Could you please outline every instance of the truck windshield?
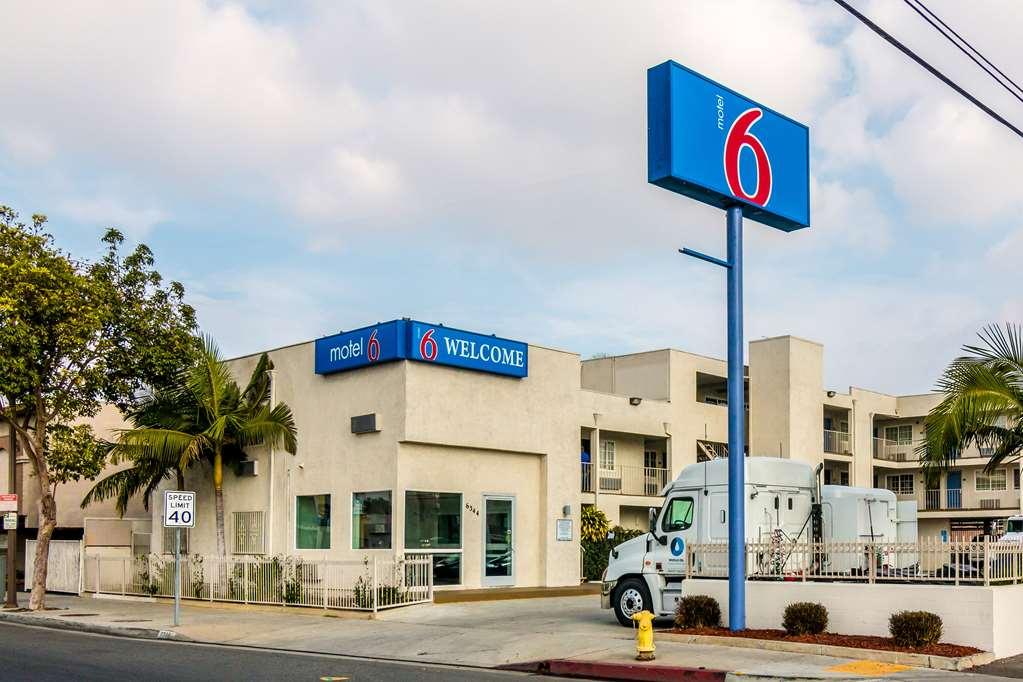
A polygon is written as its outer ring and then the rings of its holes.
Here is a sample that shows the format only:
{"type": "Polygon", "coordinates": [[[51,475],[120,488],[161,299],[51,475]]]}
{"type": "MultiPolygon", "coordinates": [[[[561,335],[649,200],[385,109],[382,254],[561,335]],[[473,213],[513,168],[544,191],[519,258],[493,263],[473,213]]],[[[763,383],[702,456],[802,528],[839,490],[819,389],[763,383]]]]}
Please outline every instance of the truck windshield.
{"type": "Polygon", "coordinates": [[[674,532],[688,529],[692,525],[694,502],[692,498],[684,497],[686,498],[675,498],[669,501],[662,520],[662,530],[665,532],[674,532]]]}
{"type": "Polygon", "coordinates": [[[1011,519],[1007,521],[1007,526],[1006,531],[1010,533],[1018,533],[1023,532],[1023,519],[1011,519]]]}

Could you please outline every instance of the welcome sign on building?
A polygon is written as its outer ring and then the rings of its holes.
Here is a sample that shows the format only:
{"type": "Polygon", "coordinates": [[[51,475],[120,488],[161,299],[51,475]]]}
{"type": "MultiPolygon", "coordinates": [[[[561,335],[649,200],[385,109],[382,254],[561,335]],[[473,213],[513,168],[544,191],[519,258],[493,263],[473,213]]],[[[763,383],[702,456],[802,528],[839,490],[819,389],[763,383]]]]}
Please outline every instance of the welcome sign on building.
{"type": "Polygon", "coordinates": [[[437,364],[521,378],[528,376],[528,345],[522,342],[411,320],[395,320],[319,339],[315,343],[315,373],[330,374],[386,362],[405,359],[420,362],[437,364]]]}

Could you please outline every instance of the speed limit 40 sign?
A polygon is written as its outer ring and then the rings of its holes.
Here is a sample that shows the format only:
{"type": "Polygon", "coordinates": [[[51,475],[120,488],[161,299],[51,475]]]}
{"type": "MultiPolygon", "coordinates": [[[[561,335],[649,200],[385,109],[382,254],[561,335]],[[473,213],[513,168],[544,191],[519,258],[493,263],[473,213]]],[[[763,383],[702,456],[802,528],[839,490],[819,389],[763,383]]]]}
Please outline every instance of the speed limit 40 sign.
{"type": "Polygon", "coordinates": [[[190,491],[164,491],[164,527],[183,527],[192,528],[195,524],[195,493],[190,491]]]}

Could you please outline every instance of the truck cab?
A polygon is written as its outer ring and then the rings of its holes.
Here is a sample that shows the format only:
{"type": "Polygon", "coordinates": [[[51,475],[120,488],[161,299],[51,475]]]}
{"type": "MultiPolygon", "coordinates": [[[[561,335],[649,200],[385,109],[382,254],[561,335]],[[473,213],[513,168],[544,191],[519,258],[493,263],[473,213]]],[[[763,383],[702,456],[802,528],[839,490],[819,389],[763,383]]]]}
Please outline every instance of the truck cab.
{"type": "Polygon", "coordinates": [[[1008,518],[1006,522],[1006,531],[998,540],[998,542],[1010,542],[1023,544],[1023,515],[1015,515],[1008,518]]]}
{"type": "MultiPolygon", "coordinates": [[[[682,595],[689,556],[685,549],[692,543],[720,545],[721,551],[704,553],[699,568],[702,574],[727,575],[728,506],[727,459],[689,465],[661,492],[666,498],[661,508],[651,510],[648,532],[619,545],[612,550],[602,583],[602,607],[613,609],[620,624],[631,626],[631,616],[643,609],[661,616],[672,616],[682,595]]],[[[746,457],[746,535],[750,542],[766,541],[779,532],[789,539],[809,540],[809,519],[816,486],[813,469],[804,463],[774,458],[746,457]]]]}

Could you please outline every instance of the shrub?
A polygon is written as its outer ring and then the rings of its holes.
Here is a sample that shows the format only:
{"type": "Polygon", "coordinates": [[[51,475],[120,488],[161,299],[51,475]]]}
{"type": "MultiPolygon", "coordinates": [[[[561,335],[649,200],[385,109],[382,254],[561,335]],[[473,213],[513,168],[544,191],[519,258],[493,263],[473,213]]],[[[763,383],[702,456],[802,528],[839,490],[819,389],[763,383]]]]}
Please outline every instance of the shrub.
{"type": "Polygon", "coordinates": [[[704,595],[693,595],[684,597],[680,600],[676,609],[675,620],[676,627],[685,629],[689,628],[716,627],[720,625],[721,616],[720,607],[717,601],[712,597],[704,595]]]}
{"type": "Polygon", "coordinates": [[[908,647],[919,647],[940,642],[943,630],[942,619],[934,613],[923,611],[903,611],[891,615],[889,621],[889,630],[893,640],[898,645],[908,647]]]}
{"type": "Polygon", "coordinates": [[[635,529],[627,529],[620,526],[615,526],[609,530],[615,537],[608,540],[606,531],[599,539],[594,540],[583,538],[581,543],[583,554],[583,574],[585,579],[592,580],[600,580],[603,572],[607,568],[609,552],[616,546],[625,541],[646,533],[646,531],[635,529]]]}
{"type": "Polygon", "coordinates": [[[788,635],[816,635],[824,632],[828,623],[828,613],[826,608],[821,604],[809,602],[797,602],[788,605],[785,609],[782,624],[788,635]]]}
{"type": "Polygon", "coordinates": [[[605,538],[610,527],[606,514],[602,510],[591,505],[587,505],[582,508],[581,517],[581,541],[598,542],[605,538]]]}

